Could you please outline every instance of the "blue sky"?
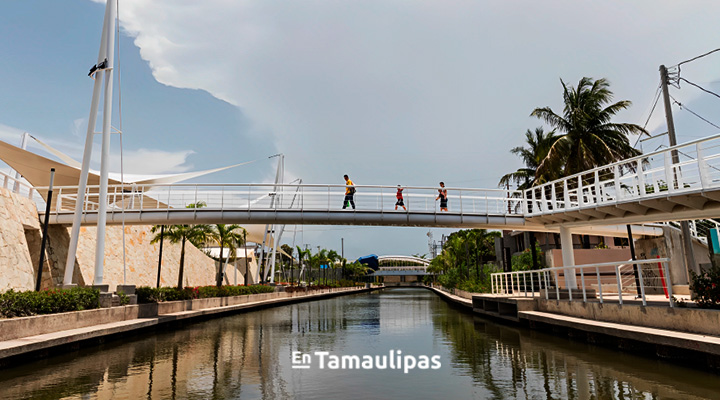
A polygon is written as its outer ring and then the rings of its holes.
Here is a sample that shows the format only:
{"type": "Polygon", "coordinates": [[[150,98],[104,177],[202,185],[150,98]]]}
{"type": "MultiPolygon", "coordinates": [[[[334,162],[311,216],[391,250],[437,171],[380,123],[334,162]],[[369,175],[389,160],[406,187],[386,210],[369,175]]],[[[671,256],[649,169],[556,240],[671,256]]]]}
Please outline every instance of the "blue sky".
{"type": "MultiPolygon", "coordinates": [[[[336,2],[120,0],[120,62],[122,105],[126,171],[159,173],[206,169],[285,153],[288,178],[302,177],[306,183],[342,183],[341,175],[348,172],[357,184],[416,185],[432,186],[442,179],[451,187],[495,187],[500,176],[521,166],[508,150],[522,144],[524,131],[542,124],[529,116],[533,108],[547,105],[561,111],[561,78],[572,85],[584,76],[609,78],[617,99],[632,99],[634,107],[618,116],[624,122],[645,124],[659,80],[658,65],[672,65],[720,46],[716,16],[720,14],[720,3],[711,0],[574,1],[386,1],[336,2]]],[[[79,159],[83,145],[92,87],[87,71],[96,60],[105,4],[89,0],[13,0],[0,2],[0,139],[16,144],[24,130],[79,159]]],[[[346,238],[346,255],[427,253],[427,228],[305,227],[302,242],[338,249],[341,236],[346,238]]],[[[274,176],[274,163],[267,160],[202,179],[214,182],[267,182],[274,176]]],[[[707,88],[719,91],[720,54],[685,65],[682,76],[707,88]]],[[[717,124],[720,101],[685,85],[672,93],[683,104],[717,124]]],[[[715,129],[675,106],[679,143],[719,132],[715,129]]],[[[665,130],[661,106],[651,117],[648,129],[656,134],[665,130]]],[[[664,138],[642,143],[648,152],[664,144],[664,138]]],[[[117,154],[118,137],[114,138],[113,153],[117,154]]],[[[436,238],[448,230],[433,230],[436,238]]]]}

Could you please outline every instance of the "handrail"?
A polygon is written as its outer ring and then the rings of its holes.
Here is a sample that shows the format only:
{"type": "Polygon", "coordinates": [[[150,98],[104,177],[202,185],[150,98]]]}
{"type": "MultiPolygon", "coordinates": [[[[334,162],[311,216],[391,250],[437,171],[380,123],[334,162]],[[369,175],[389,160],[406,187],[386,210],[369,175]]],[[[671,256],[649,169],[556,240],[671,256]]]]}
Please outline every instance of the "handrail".
{"type": "Polygon", "coordinates": [[[720,139],[720,134],[707,137],[669,147],[649,153],[646,153],[618,161],[605,165],[581,172],[548,182],[542,185],[538,185],[537,187],[574,178],[602,169],[608,169],[616,165],[626,164],[634,161],[638,161],[652,157],[656,155],[667,153],[687,146],[716,139],[720,139]]]}
{"type": "Polygon", "coordinates": [[[669,258],[658,258],[656,259],[636,260],[567,266],[545,268],[536,270],[495,273],[491,274],[491,289],[493,294],[510,293],[517,287],[518,291],[522,291],[527,298],[528,294],[534,298],[536,291],[540,296],[540,290],[545,287],[545,299],[549,301],[549,287],[554,286],[556,299],[560,300],[559,272],[562,271],[564,277],[572,276],[571,282],[576,282],[579,270],[580,276],[580,284],[575,283],[576,288],[568,289],[568,295],[569,301],[573,301],[573,291],[582,290],[582,301],[587,303],[587,287],[585,278],[587,269],[593,269],[598,283],[600,304],[604,302],[601,278],[600,268],[613,267],[617,286],[619,304],[623,303],[623,294],[620,267],[627,265],[638,265],[638,274],[637,279],[643,306],[647,305],[645,282],[648,278],[644,278],[642,266],[658,264],[659,278],[669,302],[670,307],[674,307],[674,302],[668,264],[670,260],[669,258]],[[530,291],[528,291],[528,276],[530,283],[530,291]],[[554,285],[550,285],[553,278],[554,285]],[[537,281],[537,292],[535,285],[537,281]]]}
{"type": "MultiPolygon", "coordinates": [[[[332,188],[345,189],[349,186],[342,184],[286,184],[264,183],[204,183],[200,184],[194,183],[173,183],[171,184],[133,184],[132,187],[143,188],[184,187],[194,188],[199,186],[204,187],[274,187],[301,188],[332,188]]],[[[452,191],[488,192],[497,193],[505,195],[510,194],[522,195],[522,191],[491,188],[474,188],[452,187],[445,187],[445,190],[452,191]]],[[[398,186],[382,185],[352,185],[357,189],[369,188],[388,189],[395,190],[398,186]]],[[[437,191],[440,187],[416,186],[403,186],[403,189],[418,190],[430,190],[437,191]]],[[[117,184],[115,185],[108,185],[108,188],[116,187],[126,189],[125,193],[132,193],[130,184],[117,184]]],[[[53,189],[77,189],[77,186],[54,186],[53,189]]],[[[87,185],[86,189],[99,189],[100,185],[87,185]]],[[[386,195],[391,196],[395,196],[395,192],[387,192],[386,195]]],[[[46,187],[37,187],[38,190],[45,189],[49,189],[46,187]]],[[[521,199],[517,197],[514,199],[521,199]]]]}

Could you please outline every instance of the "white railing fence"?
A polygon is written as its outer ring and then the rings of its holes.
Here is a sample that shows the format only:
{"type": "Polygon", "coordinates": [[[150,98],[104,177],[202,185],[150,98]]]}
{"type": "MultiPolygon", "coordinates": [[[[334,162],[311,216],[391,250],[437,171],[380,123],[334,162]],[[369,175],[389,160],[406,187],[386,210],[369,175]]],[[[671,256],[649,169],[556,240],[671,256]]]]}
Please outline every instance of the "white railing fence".
{"type": "Polygon", "coordinates": [[[525,190],[523,196],[525,201],[523,205],[526,215],[531,216],[613,204],[626,201],[652,198],[720,187],[720,134],[636,157],[586,171],[525,190]]]}
{"type": "Polygon", "coordinates": [[[624,296],[637,294],[643,305],[647,305],[647,295],[654,294],[664,295],[668,299],[670,307],[674,306],[671,281],[668,268],[669,259],[665,258],[580,265],[568,267],[557,267],[526,271],[495,273],[491,275],[492,294],[517,295],[527,297],[539,297],[544,295],[545,299],[559,299],[567,294],[569,301],[580,301],[587,302],[589,298],[597,298],[600,303],[608,301],[608,297],[622,305],[624,296]],[[574,290],[569,290],[569,286],[575,286],[574,290]]]}
{"type": "MultiPolygon", "coordinates": [[[[172,184],[147,186],[135,185],[109,185],[108,190],[108,210],[112,212],[123,210],[152,210],[183,209],[192,204],[203,203],[206,208],[225,210],[285,210],[298,209],[314,211],[340,210],[343,206],[346,186],[342,185],[283,184],[172,184]]],[[[465,214],[522,215],[522,192],[491,189],[447,188],[449,197],[449,212],[465,214]]],[[[395,210],[397,186],[357,185],[354,200],[357,210],[389,212],[395,210]]],[[[408,211],[439,212],[439,201],[435,200],[437,196],[437,187],[405,187],[403,192],[404,204],[408,211]]],[[[77,199],[77,187],[54,187],[53,212],[72,211],[77,199]]],[[[85,195],[86,212],[98,209],[98,186],[88,186],[85,195]]]]}
{"type": "Polygon", "coordinates": [[[22,178],[16,179],[13,175],[0,171],[0,183],[3,189],[7,189],[23,197],[25,197],[35,201],[39,199],[42,200],[38,195],[37,191],[22,178]]]}

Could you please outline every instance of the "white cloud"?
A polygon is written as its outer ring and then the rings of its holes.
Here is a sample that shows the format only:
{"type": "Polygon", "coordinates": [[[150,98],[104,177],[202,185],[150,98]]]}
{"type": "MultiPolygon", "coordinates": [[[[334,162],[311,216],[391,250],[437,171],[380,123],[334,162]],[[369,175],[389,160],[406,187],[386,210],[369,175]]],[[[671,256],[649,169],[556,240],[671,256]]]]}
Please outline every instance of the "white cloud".
{"type": "MultiPolygon", "coordinates": [[[[255,125],[256,131],[272,137],[278,150],[287,155],[286,167],[306,183],[340,183],[345,172],[358,184],[434,185],[442,179],[450,186],[495,186],[500,176],[519,167],[521,161],[508,153],[511,148],[523,144],[523,132],[543,124],[529,115],[533,108],[548,105],[557,111],[562,110],[560,78],[573,85],[583,76],[609,78],[617,99],[631,99],[635,106],[618,116],[625,122],[644,124],[659,79],[658,65],[671,65],[717,47],[717,20],[720,2],[697,0],[679,3],[670,0],[606,1],[417,1],[373,0],[358,2],[307,1],[165,0],[123,0],[120,7],[121,27],[132,36],[158,82],[180,88],[201,89],[240,108],[255,125]]],[[[683,73],[701,83],[717,79],[720,74],[720,55],[684,66],[683,73]]],[[[652,130],[665,130],[660,103],[648,127],[652,130]]]]}
{"type": "MultiPolygon", "coordinates": [[[[187,163],[187,157],[195,152],[188,150],[173,152],[142,148],[134,151],[126,151],[123,156],[123,168],[125,173],[130,174],[143,174],[147,175],[185,172],[193,169],[193,165],[187,163]]],[[[121,164],[119,153],[112,153],[110,167],[111,171],[119,173],[121,164]]]]}
{"type": "Polygon", "coordinates": [[[76,137],[80,138],[84,137],[86,133],[87,123],[87,118],[78,118],[74,120],[73,119],[71,134],[76,137]]]}
{"type": "MultiPolygon", "coordinates": [[[[643,123],[650,97],[658,81],[657,65],[682,60],[711,47],[716,26],[710,8],[720,12],[720,4],[698,1],[698,7],[677,7],[672,1],[606,2],[427,2],[369,1],[365,2],[193,1],[125,0],[120,7],[121,26],[133,37],[158,82],[181,88],[201,89],[238,107],[262,129],[274,136],[277,148],[289,155],[288,166],[302,162],[295,173],[315,181],[332,181],[346,171],[364,182],[420,184],[426,182],[476,179],[492,186],[497,177],[518,165],[507,150],[522,143],[522,132],[541,123],[527,117],[533,107],[548,105],[560,109],[560,77],[573,84],[582,76],[609,77],[618,99],[634,99],[635,107],[621,116],[633,123],[643,123]]],[[[717,76],[717,69],[706,66],[694,70],[702,76],[717,76]]]]}
{"type": "Polygon", "coordinates": [[[24,131],[20,129],[6,125],[0,123],[0,140],[4,141],[10,144],[18,146],[20,145],[21,137],[24,131]]]}

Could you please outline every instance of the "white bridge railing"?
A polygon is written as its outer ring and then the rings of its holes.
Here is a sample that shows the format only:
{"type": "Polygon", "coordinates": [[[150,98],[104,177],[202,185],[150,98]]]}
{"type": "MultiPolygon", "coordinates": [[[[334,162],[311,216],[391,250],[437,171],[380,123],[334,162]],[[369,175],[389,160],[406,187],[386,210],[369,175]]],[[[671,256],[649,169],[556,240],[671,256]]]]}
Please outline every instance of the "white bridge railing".
{"type": "Polygon", "coordinates": [[[621,202],[659,198],[689,192],[720,188],[720,134],[710,137],[675,146],[667,149],[635,157],[600,167],[534,187],[524,191],[523,212],[528,216],[533,216],[615,204],[621,202]]]}
{"type": "Polygon", "coordinates": [[[491,275],[492,294],[516,294],[527,297],[543,296],[547,299],[558,299],[567,295],[569,301],[580,301],[587,302],[589,298],[597,298],[601,304],[609,297],[617,297],[618,304],[623,304],[623,295],[638,293],[643,305],[647,305],[646,295],[651,294],[665,295],[669,302],[670,308],[674,306],[671,281],[668,268],[669,259],[665,258],[592,264],[524,271],[497,273],[491,275]],[[569,286],[576,287],[569,291],[569,286]]]}
{"type": "MultiPolygon", "coordinates": [[[[318,211],[339,210],[343,207],[346,185],[288,184],[270,184],[177,184],[142,186],[138,185],[110,185],[108,189],[108,212],[116,212],[123,210],[151,210],[184,209],[191,204],[204,203],[204,208],[224,210],[291,210],[318,211]]],[[[495,189],[447,188],[449,197],[449,212],[463,214],[522,215],[522,203],[521,192],[495,189]]],[[[402,208],[395,210],[397,186],[355,185],[354,205],[358,211],[405,212],[402,208]]],[[[404,187],[403,196],[407,212],[439,212],[439,201],[434,200],[439,192],[437,187],[410,187],[404,187]]],[[[71,212],[77,199],[77,187],[54,187],[52,213],[71,212]]],[[[95,211],[98,207],[98,186],[88,186],[85,195],[85,211],[95,211]]],[[[41,193],[45,193],[48,188],[36,188],[41,193]]]]}

